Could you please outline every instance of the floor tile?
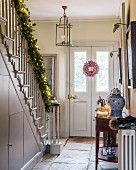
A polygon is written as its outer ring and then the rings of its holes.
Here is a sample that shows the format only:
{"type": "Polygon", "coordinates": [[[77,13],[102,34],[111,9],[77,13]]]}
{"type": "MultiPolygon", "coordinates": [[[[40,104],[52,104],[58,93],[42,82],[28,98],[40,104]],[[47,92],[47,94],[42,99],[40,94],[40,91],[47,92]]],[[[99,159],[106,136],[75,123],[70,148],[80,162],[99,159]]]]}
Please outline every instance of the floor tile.
{"type": "Polygon", "coordinates": [[[118,164],[116,163],[110,163],[102,161],[102,163],[101,161],[99,165],[101,168],[101,170],[118,170],[118,164]]]}
{"type": "Polygon", "coordinates": [[[77,163],[73,164],[61,163],[53,163],[49,170],[87,170],[88,168],[89,167],[85,164],[81,164],[83,163],[79,164],[75,164],[77,163]]]}
{"type": "Polygon", "coordinates": [[[50,169],[50,168],[52,164],[52,162],[45,162],[47,163],[43,162],[40,162],[37,164],[36,165],[33,169],[34,170],[46,170],[50,169]]]}
{"type": "MultiPolygon", "coordinates": [[[[89,144],[89,139],[91,138],[77,138],[79,137],[70,139],[65,143],[64,141],[64,146],[62,151],[60,155],[54,155],[46,154],[41,160],[33,169],[34,170],[95,170],[95,141],[93,137],[89,144]],[[79,139],[79,143],[78,141],[79,139]]],[[[98,169],[99,170],[118,170],[118,164],[113,163],[109,163],[104,161],[99,160],[98,169]]]]}
{"type": "Polygon", "coordinates": [[[46,154],[46,156],[45,154],[41,160],[41,162],[53,162],[58,156],[59,155],[54,155],[46,154]]]}
{"type": "Polygon", "coordinates": [[[73,150],[71,149],[76,150],[91,150],[91,146],[93,146],[91,144],[87,144],[73,143],[74,144],[68,143],[64,148],[64,150],[69,150],[67,149],[73,150]]]}

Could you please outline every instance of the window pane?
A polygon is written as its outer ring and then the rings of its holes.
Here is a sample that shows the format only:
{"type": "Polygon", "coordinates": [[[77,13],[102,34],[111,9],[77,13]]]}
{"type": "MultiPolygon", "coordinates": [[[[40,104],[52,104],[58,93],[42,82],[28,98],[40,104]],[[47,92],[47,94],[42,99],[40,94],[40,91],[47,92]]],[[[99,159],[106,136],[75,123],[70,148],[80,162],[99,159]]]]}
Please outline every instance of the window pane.
{"type": "Polygon", "coordinates": [[[86,61],[86,52],[75,52],[74,55],[74,91],[77,92],[86,92],[86,78],[84,74],[83,73],[83,66],[86,61]]]}
{"type": "Polygon", "coordinates": [[[105,92],[109,91],[109,73],[108,75],[109,71],[109,67],[108,56],[108,52],[96,52],[96,59],[99,66],[99,71],[97,75],[96,86],[96,91],[98,92],[102,91],[100,92],[105,92]]]}

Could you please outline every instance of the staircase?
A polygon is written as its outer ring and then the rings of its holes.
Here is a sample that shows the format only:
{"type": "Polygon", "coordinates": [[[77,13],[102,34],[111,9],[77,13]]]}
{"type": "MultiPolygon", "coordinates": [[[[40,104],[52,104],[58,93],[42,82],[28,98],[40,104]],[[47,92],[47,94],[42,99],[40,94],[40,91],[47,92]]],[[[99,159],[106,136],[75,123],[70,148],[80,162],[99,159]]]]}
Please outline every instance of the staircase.
{"type": "MultiPolygon", "coordinates": [[[[46,135],[45,120],[45,106],[43,102],[41,94],[37,83],[36,82],[35,77],[33,73],[32,67],[29,63],[29,57],[27,51],[27,41],[23,38],[21,37],[18,26],[17,25],[17,21],[16,17],[15,10],[13,7],[15,5],[12,5],[11,11],[7,11],[9,16],[13,13],[12,20],[8,21],[5,17],[0,17],[0,34],[1,42],[3,46],[3,52],[2,50],[0,51],[2,54],[8,69],[11,75],[11,78],[16,78],[18,82],[18,85],[24,97],[24,101],[27,106],[28,106],[31,117],[32,116],[34,124],[36,127],[42,142],[44,146],[45,144],[46,135]],[[10,25],[10,23],[16,23],[16,25],[10,25]]],[[[10,6],[10,0],[8,5],[10,6]]]]}
{"type": "MultiPolygon", "coordinates": [[[[15,168],[15,162],[10,163],[10,159],[12,159],[9,154],[7,157],[9,164],[6,168],[4,164],[0,169],[3,170],[20,170],[31,169],[38,160],[43,154],[46,149],[47,141],[47,122],[46,120],[47,116],[45,110],[45,104],[43,101],[41,91],[39,90],[39,86],[36,81],[32,66],[29,62],[30,61],[30,57],[27,52],[28,46],[27,40],[23,37],[22,37],[20,33],[17,19],[17,15],[15,11],[14,5],[14,1],[8,0],[0,0],[0,55],[2,63],[8,74],[16,96],[14,97],[19,100],[19,104],[22,110],[23,114],[23,121],[22,128],[23,126],[22,134],[27,133],[27,130],[24,130],[26,125],[32,135],[32,139],[28,140],[27,143],[24,136],[22,137],[23,141],[22,157],[22,161],[18,167],[19,168],[15,168]],[[29,150],[27,153],[27,149],[24,149],[26,144],[30,144],[31,148],[29,156],[29,150]],[[33,147],[29,142],[33,140],[35,142],[33,147]],[[27,121],[27,123],[24,122],[27,121]]],[[[10,153],[10,147],[14,148],[10,142],[10,128],[7,136],[9,136],[8,143],[8,149],[7,154],[10,153]]],[[[10,127],[10,118],[8,127],[10,127]]],[[[0,158],[0,165],[2,161],[0,158]]],[[[7,106],[0,106],[3,107],[7,106]]],[[[15,110],[17,109],[13,108],[15,110]]],[[[3,114],[5,113],[0,113],[3,114]]]]}

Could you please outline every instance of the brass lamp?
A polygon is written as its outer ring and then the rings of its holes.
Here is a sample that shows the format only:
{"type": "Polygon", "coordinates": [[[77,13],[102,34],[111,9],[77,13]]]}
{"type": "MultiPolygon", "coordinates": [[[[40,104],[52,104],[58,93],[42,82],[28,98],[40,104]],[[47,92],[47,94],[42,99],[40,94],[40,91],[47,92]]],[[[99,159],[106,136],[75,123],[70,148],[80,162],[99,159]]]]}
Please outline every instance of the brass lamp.
{"type": "Polygon", "coordinates": [[[71,30],[72,26],[68,21],[68,17],[67,17],[65,12],[67,8],[67,6],[62,6],[63,10],[64,10],[64,14],[63,15],[60,19],[59,24],[56,24],[56,46],[72,46],[71,41],[71,30]]]}

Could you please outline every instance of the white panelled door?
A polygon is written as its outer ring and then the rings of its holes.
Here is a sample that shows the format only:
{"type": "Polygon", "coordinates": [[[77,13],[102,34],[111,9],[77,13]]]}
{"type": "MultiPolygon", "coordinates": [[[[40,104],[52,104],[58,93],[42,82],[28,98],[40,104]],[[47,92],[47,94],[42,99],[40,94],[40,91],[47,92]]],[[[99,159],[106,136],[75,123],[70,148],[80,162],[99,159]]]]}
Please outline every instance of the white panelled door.
{"type": "Polygon", "coordinates": [[[99,97],[100,96],[105,99],[106,99],[106,97],[110,92],[114,85],[114,82],[119,82],[114,80],[116,76],[114,74],[114,68],[115,64],[118,65],[115,62],[113,57],[111,58],[109,54],[113,50],[113,46],[106,46],[104,47],[83,47],[85,48],[77,47],[73,47],[71,48],[70,57],[70,85],[69,83],[70,89],[69,87],[70,91],[69,97],[70,103],[70,136],[84,136],[88,137],[95,136],[95,111],[97,107],[97,101],[99,97]],[[99,72],[96,76],[92,77],[86,77],[83,73],[83,66],[85,62],[90,60],[95,61],[99,66],[99,72]]]}
{"type": "Polygon", "coordinates": [[[72,48],[71,52],[70,65],[70,95],[75,95],[75,99],[73,98],[70,99],[70,136],[91,136],[91,120],[90,107],[91,109],[90,87],[89,82],[83,73],[83,64],[89,59],[91,50],[90,48],[72,48]]]}

